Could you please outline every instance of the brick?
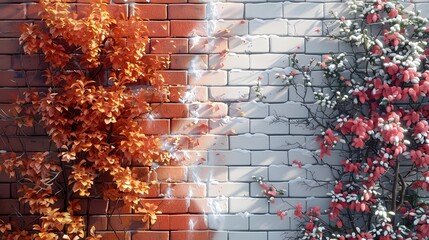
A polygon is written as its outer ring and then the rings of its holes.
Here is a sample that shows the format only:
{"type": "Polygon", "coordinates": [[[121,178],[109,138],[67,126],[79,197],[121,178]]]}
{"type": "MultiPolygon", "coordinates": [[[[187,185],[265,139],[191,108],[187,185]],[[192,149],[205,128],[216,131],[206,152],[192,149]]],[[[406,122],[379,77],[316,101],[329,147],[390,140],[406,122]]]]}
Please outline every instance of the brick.
{"type": "Polygon", "coordinates": [[[211,86],[226,85],[227,83],[227,73],[226,71],[218,70],[212,70],[208,71],[202,70],[194,70],[196,71],[192,71],[188,72],[189,84],[192,85],[200,85],[211,86]]]}
{"type": "Polygon", "coordinates": [[[161,216],[157,216],[157,219],[155,223],[151,223],[149,227],[150,230],[169,230],[170,226],[170,216],[168,215],[159,215],[161,216]]]}
{"type": "Polygon", "coordinates": [[[290,217],[286,217],[281,221],[280,222],[277,215],[250,215],[249,222],[250,230],[279,230],[290,229],[289,225],[290,223],[290,217]]]}
{"type": "Polygon", "coordinates": [[[230,147],[233,148],[245,149],[254,150],[263,150],[268,149],[269,145],[269,138],[267,135],[261,134],[250,134],[249,133],[245,134],[236,136],[231,136],[230,138],[231,144],[230,142],[230,147]]]}
{"type": "Polygon", "coordinates": [[[210,215],[208,216],[209,228],[213,229],[226,230],[248,230],[248,227],[249,221],[248,217],[243,214],[244,215],[210,215]]]}
{"type": "Polygon", "coordinates": [[[188,39],[182,38],[152,38],[150,41],[150,52],[153,53],[187,53],[188,51],[188,39]]]}
{"type": "Polygon", "coordinates": [[[166,84],[169,85],[186,85],[187,83],[187,72],[185,71],[170,70],[168,71],[158,71],[164,78],[166,84]]]}
{"type": "Polygon", "coordinates": [[[355,18],[355,14],[351,14],[349,13],[348,4],[346,3],[341,3],[337,2],[335,3],[324,3],[324,18],[327,19],[337,19],[340,17],[344,16],[346,19],[355,18]]]}
{"type": "Polygon", "coordinates": [[[19,31],[19,26],[24,23],[30,23],[30,21],[0,21],[0,37],[3,38],[7,38],[20,37],[21,33],[20,29],[19,31]]]}
{"type": "Polygon", "coordinates": [[[113,213],[114,214],[128,214],[132,212],[130,206],[125,206],[123,202],[122,201],[118,201],[113,204],[103,199],[88,199],[88,201],[85,201],[81,200],[82,209],[80,213],[78,214],[86,214],[88,210],[88,212],[92,215],[100,215],[109,213],[109,214],[113,213]]]}
{"type": "Polygon", "coordinates": [[[148,36],[151,37],[168,37],[170,34],[170,21],[146,21],[145,23],[148,30],[148,36]]]}
{"type": "Polygon", "coordinates": [[[247,5],[246,3],[245,14],[245,18],[248,19],[256,18],[263,19],[268,19],[281,18],[283,14],[282,9],[282,3],[258,3],[254,4],[248,3],[247,5]]]}
{"type": "Polygon", "coordinates": [[[284,18],[290,19],[297,18],[323,18],[324,16],[324,12],[323,8],[324,4],[318,3],[304,2],[306,3],[299,3],[285,2],[283,5],[283,14],[284,18]]]}
{"type": "Polygon", "coordinates": [[[270,166],[269,167],[269,180],[272,181],[287,181],[295,179],[299,177],[304,178],[306,177],[306,173],[305,169],[296,167],[294,166],[272,165],[270,166]]]}
{"type": "Polygon", "coordinates": [[[180,118],[187,117],[188,108],[185,104],[175,103],[164,103],[160,104],[152,104],[152,112],[155,117],[166,118],[180,118]]]}
{"type": "MultiPolygon", "coordinates": [[[[90,229],[93,225],[97,230],[107,230],[107,216],[103,215],[102,216],[94,215],[89,217],[88,224],[88,225],[90,229]]],[[[112,224],[118,224],[118,222],[113,223],[111,220],[112,224]]],[[[143,225],[142,223],[141,225],[143,225]]],[[[140,220],[141,222],[141,219],[140,220]]]]}
{"type": "Polygon", "coordinates": [[[241,117],[256,118],[263,118],[268,116],[269,109],[269,105],[260,102],[256,102],[252,101],[253,102],[233,103],[230,106],[229,113],[230,111],[230,116],[236,117],[241,116],[241,117]]]}
{"type": "Polygon", "coordinates": [[[334,52],[338,52],[339,50],[339,45],[338,41],[331,39],[327,37],[312,37],[308,39],[306,46],[306,53],[321,53],[334,52]],[[323,48],[319,47],[323,45],[323,48]]]}
{"type": "Polygon", "coordinates": [[[228,106],[224,103],[200,103],[196,104],[190,104],[189,108],[190,114],[190,115],[194,117],[209,118],[221,118],[227,116],[228,108],[228,106]]]}
{"type": "MultiPolygon", "coordinates": [[[[143,220],[145,216],[141,214],[123,214],[119,216],[114,215],[110,217],[110,220],[108,226],[107,226],[109,230],[119,230],[123,229],[130,230],[145,230],[149,229],[149,222],[143,222],[143,220]]],[[[92,217],[93,216],[90,216],[90,221],[92,217]]],[[[106,216],[104,216],[105,220],[106,216]]],[[[98,229],[97,226],[96,229],[98,229]]]]}
{"type": "Polygon", "coordinates": [[[143,133],[148,134],[167,134],[170,132],[169,121],[170,120],[164,119],[156,119],[152,120],[142,120],[141,125],[143,133]]]}
{"type": "Polygon", "coordinates": [[[171,215],[170,218],[170,225],[169,230],[205,230],[209,227],[208,226],[207,216],[203,215],[178,214],[180,215],[171,215]]]}
{"type": "Polygon", "coordinates": [[[213,135],[209,134],[211,135],[204,135],[196,137],[193,137],[195,144],[192,149],[208,150],[213,149],[213,150],[218,149],[228,149],[228,136],[218,135],[213,135]]]}
{"type": "Polygon", "coordinates": [[[138,16],[143,19],[158,20],[162,20],[167,19],[167,5],[165,4],[136,4],[134,5],[133,6],[133,10],[136,16],[138,16]]]}
{"type": "Polygon", "coordinates": [[[187,118],[185,119],[173,119],[171,123],[171,133],[174,134],[201,134],[205,132],[206,134],[208,131],[208,121],[207,119],[187,118]]]}
{"type": "Polygon", "coordinates": [[[170,21],[171,29],[171,36],[176,37],[181,37],[200,36],[207,36],[208,34],[208,23],[207,21],[199,20],[172,20],[170,21]]]}
{"type": "Polygon", "coordinates": [[[322,36],[323,34],[322,30],[323,28],[323,21],[317,20],[306,20],[300,19],[298,20],[290,20],[288,23],[288,31],[289,35],[294,36],[322,36]]]}
{"type": "Polygon", "coordinates": [[[197,182],[203,181],[206,182],[210,182],[214,181],[221,182],[226,182],[228,179],[228,167],[224,166],[211,166],[197,165],[199,166],[195,166],[189,167],[188,176],[188,181],[197,182]]]}
{"type": "Polygon", "coordinates": [[[26,5],[22,4],[0,4],[0,19],[10,20],[15,19],[26,19],[26,5]]]}
{"type": "Polygon", "coordinates": [[[247,20],[211,20],[209,22],[212,29],[210,29],[210,34],[217,37],[221,37],[240,35],[246,35],[250,32],[248,30],[249,24],[247,20]]]}
{"type": "Polygon", "coordinates": [[[0,149],[2,149],[6,151],[18,151],[16,152],[23,151],[33,152],[42,151],[50,151],[52,146],[49,142],[49,138],[44,136],[30,136],[20,137],[10,136],[7,143],[3,142],[4,143],[0,142],[0,149]]]}
{"type": "Polygon", "coordinates": [[[287,35],[288,33],[288,25],[287,20],[283,19],[265,20],[258,19],[254,19],[249,21],[249,34],[256,35],[266,34],[283,35],[287,35]]]}
{"type": "Polygon", "coordinates": [[[200,101],[198,102],[204,102],[208,100],[208,91],[207,87],[203,86],[193,86],[190,85],[186,86],[180,86],[170,87],[170,101],[173,102],[181,102],[183,103],[200,101]]]}
{"type": "Polygon", "coordinates": [[[228,85],[240,85],[255,86],[258,81],[259,81],[261,85],[267,85],[268,83],[268,73],[264,71],[248,71],[236,70],[232,70],[228,72],[228,85]]]}
{"type": "Polygon", "coordinates": [[[275,165],[288,164],[288,153],[285,151],[275,151],[265,150],[263,151],[252,151],[251,156],[251,165],[275,165]]]}
{"type": "Polygon", "coordinates": [[[248,182],[254,181],[252,176],[261,176],[265,178],[267,178],[268,174],[268,168],[264,167],[241,167],[243,166],[237,167],[231,167],[233,166],[229,167],[229,180],[235,182],[247,181],[248,182]]]}
{"type": "Polygon", "coordinates": [[[246,212],[253,213],[267,213],[268,211],[268,204],[266,199],[248,198],[239,198],[231,197],[229,200],[229,212],[232,213],[246,212]]]}
{"type": "MultiPolygon", "coordinates": [[[[36,70],[45,69],[48,65],[43,61],[43,57],[40,55],[34,55],[30,56],[28,55],[12,55],[14,56],[10,56],[12,65],[11,68],[12,68],[16,70],[36,70]]],[[[0,67],[2,62],[1,57],[3,55],[0,55],[0,67]]]]}
{"type": "Polygon", "coordinates": [[[270,52],[275,53],[295,53],[304,52],[305,48],[305,45],[304,38],[288,37],[270,36],[270,52]]]}
{"type": "Polygon", "coordinates": [[[292,101],[309,103],[312,102],[314,103],[315,102],[314,95],[313,91],[309,88],[304,86],[298,86],[295,88],[290,88],[289,95],[289,100],[292,101]]]}
{"type": "Polygon", "coordinates": [[[0,183],[0,199],[6,198],[4,199],[6,199],[11,197],[11,193],[10,184],[6,183],[0,183]]]}
{"type": "Polygon", "coordinates": [[[275,103],[279,103],[286,102],[289,100],[289,92],[291,88],[283,86],[262,86],[263,96],[265,96],[265,98],[263,100],[263,102],[275,103]]]}
{"type": "Polygon", "coordinates": [[[249,119],[243,118],[236,118],[224,117],[226,118],[218,119],[210,119],[209,121],[210,133],[215,134],[228,134],[226,135],[235,134],[240,134],[249,132],[249,119]]]}
{"type": "Polygon", "coordinates": [[[206,17],[206,4],[192,4],[186,3],[188,4],[170,4],[168,7],[168,19],[205,19],[206,17]]]}
{"type": "Polygon", "coordinates": [[[9,174],[5,173],[4,171],[0,171],[0,182],[5,183],[12,183],[16,182],[16,178],[14,177],[10,177],[9,174]]]}
{"type": "Polygon", "coordinates": [[[145,231],[141,232],[137,231],[138,232],[132,232],[131,235],[131,239],[136,240],[140,239],[149,240],[169,240],[170,234],[168,231],[145,231]]]}
{"type": "Polygon", "coordinates": [[[233,183],[229,182],[223,183],[214,183],[212,182],[208,187],[208,196],[211,197],[224,196],[228,197],[232,196],[237,197],[244,197],[249,196],[249,184],[247,183],[233,183]]]}
{"type": "Polygon", "coordinates": [[[289,134],[289,125],[287,120],[285,120],[286,122],[281,121],[277,121],[274,117],[268,117],[264,119],[252,119],[251,122],[251,127],[250,132],[253,133],[277,134],[289,134]]]}
{"type": "Polygon", "coordinates": [[[171,55],[171,61],[170,68],[173,69],[196,69],[200,70],[203,69],[207,69],[208,61],[208,57],[207,55],[203,55],[173,54],[175,55],[171,55]]]}
{"type": "Polygon", "coordinates": [[[250,89],[249,87],[209,87],[209,99],[212,101],[220,101],[224,102],[224,101],[228,102],[231,101],[246,101],[249,99],[250,89]]]}
{"type": "Polygon", "coordinates": [[[331,199],[329,198],[307,198],[306,201],[306,205],[307,209],[313,207],[320,206],[321,209],[328,209],[330,205],[331,199]]]}
{"type": "Polygon", "coordinates": [[[230,232],[229,235],[229,240],[244,240],[242,239],[251,240],[267,240],[267,232],[230,232]]]}
{"type": "Polygon", "coordinates": [[[157,177],[158,181],[165,182],[183,182],[187,180],[187,168],[183,166],[161,166],[155,170],[157,177]]]}
{"type": "Polygon", "coordinates": [[[206,185],[199,184],[193,183],[177,183],[175,184],[161,184],[161,192],[167,197],[183,198],[188,197],[194,197],[201,198],[205,196],[206,192],[206,185]]]}
{"type": "Polygon", "coordinates": [[[227,240],[228,238],[228,232],[224,231],[172,231],[171,234],[171,240],[227,240]]]}
{"type": "Polygon", "coordinates": [[[302,104],[294,102],[286,102],[288,103],[276,104],[271,104],[270,107],[270,115],[275,115],[288,118],[307,118],[308,116],[308,111],[302,104]]]}
{"type": "Polygon", "coordinates": [[[230,150],[222,151],[209,151],[208,154],[208,164],[213,165],[221,165],[221,166],[225,165],[229,166],[232,165],[250,165],[250,151],[246,150],[234,149],[230,150]]]}
{"type": "Polygon", "coordinates": [[[222,198],[219,197],[215,198],[200,198],[190,199],[189,206],[189,212],[192,213],[213,213],[217,214],[222,213],[227,213],[228,211],[228,199],[226,198],[222,198]]]}
{"type": "Polygon", "coordinates": [[[255,55],[250,55],[250,68],[253,69],[265,69],[279,67],[284,67],[289,66],[289,56],[285,54],[253,54],[255,55]]]}
{"type": "Polygon", "coordinates": [[[162,212],[162,214],[179,213],[187,213],[189,204],[187,200],[188,199],[144,199],[146,200],[142,200],[142,204],[147,203],[155,204],[158,208],[157,210],[162,212]]]}
{"type": "Polygon", "coordinates": [[[103,239],[113,239],[118,238],[126,240],[131,240],[131,232],[119,231],[96,231],[96,234],[100,234],[101,235],[103,239]]]}
{"type": "Polygon", "coordinates": [[[221,37],[192,37],[194,38],[190,38],[189,45],[189,52],[192,53],[221,53],[227,50],[228,48],[228,42],[227,38],[221,37]]]}
{"type": "Polygon", "coordinates": [[[12,57],[9,55],[0,55],[0,69],[11,69],[12,67],[12,57]]]}
{"type": "Polygon", "coordinates": [[[243,19],[244,17],[244,4],[240,3],[222,2],[217,2],[213,7],[212,11],[214,11],[217,19],[243,19]]]}
{"type": "Polygon", "coordinates": [[[179,166],[186,165],[199,164],[203,163],[207,161],[207,151],[197,150],[185,150],[181,149],[183,150],[178,151],[174,154],[174,158],[170,160],[170,165],[179,166]]]}
{"type": "Polygon", "coordinates": [[[8,216],[2,216],[0,217],[0,221],[2,220],[6,222],[13,222],[16,227],[18,227],[23,230],[33,230],[33,225],[36,224],[40,224],[40,216],[29,215],[25,215],[19,214],[20,215],[13,214],[15,215],[10,216],[10,221],[8,216]]]}
{"type": "Polygon", "coordinates": [[[249,55],[241,54],[230,53],[228,54],[210,54],[209,59],[209,69],[248,69],[250,66],[249,59],[249,55]]]}
{"type": "Polygon", "coordinates": [[[268,36],[247,36],[243,37],[235,36],[229,38],[229,48],[230,52],[243,53],[264,53],[269,51],[269,40],[268,36]]]}

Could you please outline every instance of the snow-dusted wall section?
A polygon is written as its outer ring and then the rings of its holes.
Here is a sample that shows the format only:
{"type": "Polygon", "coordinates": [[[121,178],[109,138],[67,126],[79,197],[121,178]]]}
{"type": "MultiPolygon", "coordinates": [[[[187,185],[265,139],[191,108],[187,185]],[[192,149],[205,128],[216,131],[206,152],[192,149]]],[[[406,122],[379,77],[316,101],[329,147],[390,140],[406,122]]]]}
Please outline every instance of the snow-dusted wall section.
{"type": "MultiPolygon", "coordinates": [[[[167,0],[135,1],[113,0],[110,4],[112,13],[137,14],[148,19],[151,44],[148,54],[161,55],[170,59],[170,67],[163,72],[172,92],[169,103],[164,103],[154,111],[153,120],[149,121],[147,128],[149,134],[158,134],[190,136],[193,140],[190,145],[177,153],[177,159],[168,166],[154,167],[159,184],[152,188],[148,200],[157,204],[164,213],[154,225],[145,224],[129,209],[121,209],[111,217],[109,226],[105,216],[106,202],[99,198],[84,206],[89,209],[89,223],[108,239],[116,239],[116,233],[123,239],[192,240],[279,240],[296,236],[299,221],[293,217],[292,211],[282,221],[277,214],[278,210],[287,209],[301,202],[304,208],[317,205],[326,206],[330,201],[325,197],[331,186],[322,183],[333,181],[329,168],[314,165],[318,147],[314,136],[321,131],[307,127],[308,111],[303,104],[310,106],[314,100],[311,93],[303,99],[303,87],[286,87],[279,76],[290,73],[290,55],[296,54],[300,62],[321,61],[323,54],[347,50],[341,44],[326,37],[328,30],[335,28],[335,15],[349,17],[345,2],[332,0],[298,1],[235,0],[229,1],[201,0],[167,0]],[[267,183],[285,191],[285,195],[270,204],[262,193],[262,188],[251,176],[263,177],[267,183]],[[294,160],[302,161],[303,168],[294,165],[294,160]]],[[[38,20],[38,4],[27,0],[0,0],[0,108],[6,111],[17,95],[29,86],[43,87],[39,72],[43,67],[38,57],[22,56],[18,43],[20,23],[38,20]]],[[[0,174],[0,219],[19,221],[26,229],[31,228],[33,219],[26,208],[17,203],[15,189],[16,181],[0,174]]],[[[2,141],[1,150],[22,140],[27,151],[52,151],[41,128],[27,129],[19,138],[9,122],[1,121],[2,134],[9,135],[8,142],[2,141]]],[[[422,16],[429,17],[429,4],[421,0],[414,0],[408,8],[422,10],[422,16]]],[[[313,84],[323,84],[321,72],[313,71],[313,84]]],[[[332,157],[326,158],[331,164],[339,164],[340,156],[335,150],[332,157]]],[[[77,0],[75,6],[86,5],[86,0],[77,0]]]]}

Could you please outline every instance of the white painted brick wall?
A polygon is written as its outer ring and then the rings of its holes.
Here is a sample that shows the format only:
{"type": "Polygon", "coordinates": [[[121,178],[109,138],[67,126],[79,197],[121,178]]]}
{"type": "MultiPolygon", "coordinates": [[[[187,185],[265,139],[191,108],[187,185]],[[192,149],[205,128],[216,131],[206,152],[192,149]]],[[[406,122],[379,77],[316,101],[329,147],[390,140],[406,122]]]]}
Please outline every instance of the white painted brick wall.
{"type": "MultiPolygon", "coordinates": [[[[353,18],[345,8],[348,3],[338,0],[298,0],[294,1],[274,0],[249,0],[201,1],[193,0],[189,2],[207,4],[208,28],[210,47],[192,46],[191,40],[189,52],[208,57],[207,67],[201,60],[200,67],[209,69],[193,69],[188,71],[187,84],[202,88],[202,98],[208,97],[208,103],[189,102],[189,112],[187,119],[198,119],[208,123],[210,129],[207,135],[193,137],[200,144],[178,153],[177,164],[196,163],[201,164],[188,167],[186,177],[189,182],[197,182],[207,188],[206,198],[218,201],[218,211],[203,198],[190,200],[200,203],[207,212],[209,228],[218,231],[219,235],[213,235],[215,240],[282,240],[295,238],[300,222],[293,214],[291,207],[299,203],[306,207],[317,206],[327,207],[330,199],[326,194],[331,190],[334,177],[329,167],[318,165],[314,157],[319,154],[320,145],[315,139],[320,132],[319,128],[312,129],[306,126],[309,116],[307,108],[315,112],[314,97],[309,91],[303,100],[305,88],[284,87],[284,83],[275,74],[288,74],[293,70],[290,66],[290,55],[295,54],[300,63],[304,64],[313,59],[317,62],[322,60],[322,56],[330,52],[337,53],[350,48],[329,38],[327,32],[338,31],[338,23],[332,14],[353,18]],[[252,176],[263,177],[268,185],[273,184],[276,188],[285,190],[285,195],[276,197],[274,203],[269,203],[263,193],[259,183],[253,180],[252,176]],[[255,88],[258,82],[265,97],[262,101],[256,101],[255,88]],[[282,222],[277,215],[277,210],[289,209],[287,216],[282,222]],[[304,166],[300,168],[292,163],[295,159],[301,161],[304,166]],[[220,49],[221,41],[227,42],[227,49],[220,49]],[[284,122],[274,123],[275,117],[281,117],[284,122]]],[[[330,156],[326,156],[323,161],[338,168],[343,158],[342,148],[339,144],[330,156]]],[[[423,16],[429,16],[429,0],[416,0],[406,5],[411,11],[416,7],[421,10],[423,16]]],[[[316,68],[312,75],[313,86],[322,87],[326,84],[323,79],[323,72],[316,68]]],[[[173,128],[171,134],[187,134],[173,128]]],[[[295,81],[302,84],[302,76],[297,74],[295,81]]],[[[195,41],[203,41],[194,34],[195,41]]]]}

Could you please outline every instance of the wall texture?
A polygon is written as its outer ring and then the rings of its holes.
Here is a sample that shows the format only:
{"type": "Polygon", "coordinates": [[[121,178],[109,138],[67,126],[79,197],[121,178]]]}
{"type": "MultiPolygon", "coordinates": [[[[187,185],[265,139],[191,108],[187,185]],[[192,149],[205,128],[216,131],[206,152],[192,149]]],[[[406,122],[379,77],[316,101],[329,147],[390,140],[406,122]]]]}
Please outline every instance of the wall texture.
{"type": "MultiPolygon", "coordinates": [[[[152,189],[148,201],[155,202],[164,213],[154,225],[145,224],[128,209],[117,207],[109,225],[105,214],[106,202],[98,198],[84,204],[90,213],[89,222],[108,239],[115,239],[114,228],[122,239],[197,240],[213,239],[220,240],[278,240],[295,236],[299,222],[290,214],[281,222],[276,211],[301,203],[306,207],[327,204],[326,194],[329,190],[329,185],[316,186],[314,179],[319,183],[333,180],[329,169],[316,165],[313,156],[318,148],[314,135],[320,130],[310,128],[302,121],[308,118],[307,110],[302,104],[312,105],[312,95],[302,99],[303,88],[286,88],[275,73],[289,73],[289,55],[295,52],[302,63],[314,58],[320,62],[322,54],[347,50],[342,45],[326,37],[327,30],[336,24],[332,12],[340,16],[348,16],[345,3],[333,0],[295,1],[234,0],[230,1],[188,0],[158,0],[129,2],[125,0],[114,0],[110,6],[112,14],[136,14],[148,19],[151,41],[150,53],[170,57],[170,68],[163,73],[176,97],[161,106],[154,120],[147,122],[148,134],[189,135],[195,139],[196,146],[177,153],[177,160],[170,165],[156,167],[156,176],[160,183],[152,189]],[[272,205],[263,197],[260,186],[251,177],[260,175],[279,189],[286,189],[286,194],[272,205]],[[259,81],[266,98],[258,102],[255,87],[259,81]],[[292,160],[301,160],[305,166],[301,169],[292,165],[292,160]],[[203,129],[209,130],[207,134],[200,135],[203,129]],[[283,122],[274,121],[280,116],[283,122]]],[[[35,2],[23,0],[0,0],[0,109],[6,112],[17,95],[29,87],[43,87],[40,69],[44,68],[39,56],[24,56],[18,44],[19,24],[38,20],[38,6],[35,2]]],[[[11,150],[44,151],[51,149],[41,126],[17,131],[8,121],[1,121],[2,139],[1,148],[11,150]]],[[[26,215],[28,210],[15,200],[15,181],[0,174],[0,218],[19,222],[24,228],[31,228],[34,218],[26,215]]],[[[424,16],[429,18],[429,3],[417,0],[408,7],[422,10],[424,16]]],[[[78,0],[75,5],[78,12],[85,9],[85,0],[78,0]]],[[[333,165],[341,159],[335,152],[333,157],[326,159],[333,165]]],[[[321,74],[316,71],[313,75],[315,84],[321,84],[321,74]]]]}

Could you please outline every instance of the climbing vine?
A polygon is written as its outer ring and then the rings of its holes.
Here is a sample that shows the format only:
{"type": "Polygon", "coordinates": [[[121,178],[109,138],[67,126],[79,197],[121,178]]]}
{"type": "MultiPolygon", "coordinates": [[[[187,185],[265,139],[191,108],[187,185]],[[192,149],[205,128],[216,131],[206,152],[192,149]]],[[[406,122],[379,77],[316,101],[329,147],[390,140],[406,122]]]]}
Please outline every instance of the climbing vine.
{"type": "MultiPolygon", "coordinates": [[[[336,33],[330,34],[332,38],[349,47],[350,51],[339,54],[326,54],[319,63],[301,66],[295,54],[291,58],[292,71],[278,74],[278,78],[291,88],[304,87],[303,99],[309,94],[314,94],[317,109],[308,107],[312,122],[321,128],[319,163],[330,166],[333,172],[338,172],[332,190],[327,195],[331,198],[329,208],[323,211],[318,207],[305,211],[301,203],[295,207],[294,215],[303,221],[300,239],[423,239],[429,238],[428,203],[418,197],[429,190],[428,165],[429,161],[429,108],[427,104],[429,91],[429,71],[427,54],[428,20],[417,13],[408,10],[399,2],[392,0],[373,0],[369,1],[352,0],[348,1],[350,13],[356,16],[349,19],[343,16],[338,17],[336,33]],[[335,148],[345,150],[345,157],[338,166],[326,159],[335,148]],[[322,70],[326,82],[318,86],[312,78],[313,70],[322,70]]],[[[277,190],[264,188],[265,195],[270,198],[277,190]]],[[[279,217],[283,219],[289,211],[278,212],[279,217]]]]}

